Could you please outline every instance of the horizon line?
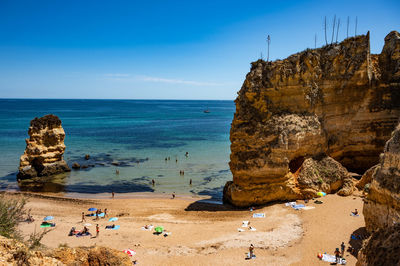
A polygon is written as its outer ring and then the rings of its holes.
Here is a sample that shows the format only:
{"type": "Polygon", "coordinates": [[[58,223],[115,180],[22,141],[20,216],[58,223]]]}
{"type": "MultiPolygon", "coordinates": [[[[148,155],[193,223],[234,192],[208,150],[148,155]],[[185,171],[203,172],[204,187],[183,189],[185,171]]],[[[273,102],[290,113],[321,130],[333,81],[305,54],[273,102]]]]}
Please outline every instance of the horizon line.
{"type": "Polygon", "coordinates": [[[162,100],[169,101],[233,101],[236,99],[172,99],[174,98],[168,99],[153,99],[145,98],[116,98],[21,98],[6,98],[0,97],[0,100],[134,100],[155,101],[164,101],[162,100]]]}

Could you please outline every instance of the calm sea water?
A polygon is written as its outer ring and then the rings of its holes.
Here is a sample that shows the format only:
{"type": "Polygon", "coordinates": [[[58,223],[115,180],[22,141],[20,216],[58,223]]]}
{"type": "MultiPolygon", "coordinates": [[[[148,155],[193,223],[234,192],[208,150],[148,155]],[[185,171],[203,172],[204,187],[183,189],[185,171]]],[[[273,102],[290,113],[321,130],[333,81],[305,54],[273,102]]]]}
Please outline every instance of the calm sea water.
{"type": "Polygon", "coordinates": [[[163,100],[50,100],[0,99],[0,186],[2,190],[11,189],[74,193],[101,193],[114,191],[118,193],[153,191],[157,192],[209,195],[220,199],[225,181],[233,179],[228,165],[230,152],[229,131],[235,108],[233,101],[185,101],[163,100]],[[15,181],[19,163],[19,158],[24,152],[29,124],[32,119],[50,113],[59,116],[66,134],[65,143],[67,147],[64,158],[70,166],[75,162],[85,165],[95,165],[82,170],[74,171],[56,176],[34,186],[21,186],[15,181]],[[90,160],[84,160],[85,154],[90,154],[90,160]],[[152,179],[157,183],[154,187],[150,184],[152,179]],[[181,169],[185,172],[184,176],[179,174],[181,169]],[[210,113],[202,112],[208,108],[210,113]],[[188,185],[191,178],[193,185],[188,185]],[[166,156],[171,159],[165,161],[166,156]],[[186,151],[189,155],[185,156],[186,151]]]}

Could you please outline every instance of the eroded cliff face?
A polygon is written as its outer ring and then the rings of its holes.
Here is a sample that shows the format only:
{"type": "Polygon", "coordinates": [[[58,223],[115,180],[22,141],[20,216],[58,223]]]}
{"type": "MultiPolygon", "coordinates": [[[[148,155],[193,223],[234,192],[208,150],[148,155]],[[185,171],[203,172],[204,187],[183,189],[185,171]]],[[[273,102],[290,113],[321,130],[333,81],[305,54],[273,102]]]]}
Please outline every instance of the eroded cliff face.
{"type": "Polygon", "coordinates": [[[364,201],[363,212],[367,230],[371,232],[375,231],[379,229],[388,227],[400,222],[400,124],[393,133],[392,136],[385,146],[384,152],[381,156],[380,163],[372,176],[372,180],[367,198],[364,201]]]}
{"type": "Polygon", "coordinates": [[[51,115],[47,115],[40,118],[36,118],[31,121],[28,133],[30,138],[26,140],[26,148],[24,153],[20,159],[19,173],[17,174],[18,179],[22,179],[53,175],[67,171],[70,171],[69,167],[63,159],[63,155],[66,147],[64,143],[65,133],[63,127],[62,129],[61,121],[57,116],[51,115]]]}
{"type": "Polygon", "coordinates": [[[357,265],[400,265],[400,123],[393,133],[392,136],[385,146],[384,152],[380,157],[380,163],[376,166],[371,178],[371,183],[369,193],[364,201],[363,212],[367,230],[373,235],[365,242],[358,256],[358,261],[357,265]]]}
{"type": "MultiPolygon", "coordinates": [[[[233,176],[233,182],[228,182],[224,189],[224,200],[238,206],[245,206],[279,200],[288,200],[308,197],[316,193],[317,188],[327,192],[335,192],[345,187],[341,195],[352,194],[352,185],[347,174],[342,174],[336,182],[322,178],[324,185],[307,187],[300,183],[298,178],[304,170],[303,165],[309,158],[330,157],[340,165],[352,171],[361,173],[378,163],[379,155],[398,121],[400,113],[400,48],[398,32],[391,32],[385,39],[385,45],[380,55],[370,55],[369,34],[347,39],[340,43],[313,50],[308,50],[274,62],[257,61],[253,63],[235,102],[236,109],[230,133],[231,147],[231,157],[230,166],[233,176]]],[[[313,176],[312,185],[323,176],[319,174],[313,176]]]]}
{"type": "Polygon", "coordinates": [[[73,265],[80,265],[84,266],[95,265],[133,265],[128,255],[122,252],[111,248],[107,248],[98,246],[92,247],[63,248],[51,249],[47,248],[43,251],[31,250],[25,244],[13,239],[8,239],[0,236],[0,265],[39,265],[50,266],[73,265]]]}

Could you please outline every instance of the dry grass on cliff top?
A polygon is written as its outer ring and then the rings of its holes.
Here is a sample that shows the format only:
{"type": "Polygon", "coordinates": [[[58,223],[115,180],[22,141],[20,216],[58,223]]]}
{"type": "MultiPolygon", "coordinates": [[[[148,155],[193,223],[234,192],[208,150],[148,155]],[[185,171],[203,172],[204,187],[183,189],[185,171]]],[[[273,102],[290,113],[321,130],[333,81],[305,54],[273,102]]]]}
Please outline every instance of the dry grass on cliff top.
{"type": "MultiPolygon", "coordinates": [[[[200,198],[178,197],[174,200],[167,198],[143,198],[119,199],[117,194],[116,199],[70,200],[62,200],[50,197],[31,197],[27,205],[35,219],[33,224],[24,223],[19,226],[25,237],[37,229],[44,216],[51,215],[55,217],[56,228],[43,237],[42,243],[49,247],[55,248],[61,245],[72,247],[93,245],[110,247],[120,250],[131,248],[137,252],[135,257],[141,265],[308,265],[329,265],[316,259],[317,252],[326,252],[333,254],[334,249],[343,241],[348,245],[351,233],[364,226],[364,217],[351,217],[349,212],[357,208],[362,214],[362,200],[358,197],[340,197],[332,194],[324,198],[324,204],[319,205],[308,203],[316,209],[304,211],[296,211],[281,204],[274,204],[254,211],[266,213],[266,218],[252,218],[252,213],[247,210],[236,210],[221,205],[201,204],[196,202],[200,198]],[[112,224],[105,219],[98,220],[101,235],[97,238],[81,237],[79,238],[66,236],[72,226],[82,230],[81,213],[90,207],[107,208],[111,217],[118,216],[119,220],[114,223],[122,227],[118,230],[104,230],[105,225],[112,224]],[[167,237],[153,235],[151,231],[145,231],[140,228],[146,224],[161,225],[172,234],[167,237]],[[244,260],[250,243],[254,244],[257,258],[253,260],[244,260]],[[243,220],[248,220],[257,231],[238,232],[243,220]]],[[[356,260],[354,256],[347,254],[348,265],[355,265],[356,260]]],[[[95,226],[97,222],[87,218],[87,222],[92,224],[90,231],[95,234],[95,226]]]]}

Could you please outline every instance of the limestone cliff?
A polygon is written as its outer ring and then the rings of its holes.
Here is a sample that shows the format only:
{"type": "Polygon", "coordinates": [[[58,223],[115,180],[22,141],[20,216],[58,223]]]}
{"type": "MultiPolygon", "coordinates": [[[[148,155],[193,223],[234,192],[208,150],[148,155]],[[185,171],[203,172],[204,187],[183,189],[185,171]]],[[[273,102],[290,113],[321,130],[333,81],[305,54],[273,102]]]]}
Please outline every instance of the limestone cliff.
{"type": "Polygon", "coordinates": [[[371,183],[367,197],[364,201],[363,213],[367,230],[373,234],[364,244],[358,256],[358,261],[357,265],[400,265],[400,123],[393,133],[390,139],[385,145],[384,152],[380,157],[380,163],[376,166],[371,178],[371,183]]]}
{"type": "Polygon", "coordinates": [[[21,156],[20,161],[19,172],[17,176],[20,179],[32,178],[40,176],[49,176],[71,170],[63,159],[63,154],[66,148],[64,143],[65,133],[63,127],[62,129],[61,121],[57,116],[51,115],[47,115],[40,118],[36,118],[31,121],[28,133],[30,138],[26,140],[26,148],[24,154],[21,156]]]}
{"type": "Polygon", "coordinates": [[[94,265],[133,265],[128,255],[122,252],[111,248],[99,247],[100,246],[87,248],[86,247],[70,248],[58,248],[53,250],[46,248],[41,251],[29,249],[25,244],[13,239],[8,239],[0,236],[0,265],[46,265],[44,266],[79,265],[85,266],[94,265]]]}
{"type": "Polygon", "coordinates": [[[367,198],[364,201],[364,205],[363,212],[367,230],[371,232],[381,228],[385,228],[400,222],[400,124],[393,133],[392,136],[385,146],[384,152],[381,156],[379,165],[373,175],[371,184],[367,198]]]}
{"type": "MultiPolygon", "coordinates": [[[[254,62],[235,101],[236,109],[230,133],[231,147],[231,157],[230,166],[233,176],[233,182],[228,182],[224,189],[224,200],[238,206],[245,206],[273,201],[303,198],[316,193],[316,188],[332,193],[345,187],[341,194],[346,195],[352,193],[352,185],[346,173],[334,182],[322,180],[327,186],[308,187],[299,183],[299,177],[308,158],[329,156],[334,160],[349,170],[361,173],[376,164],[384,145],[397,123],[400,112],[400,61],[399,32],[391,32],[385,39],[385,45],[380,55],[370,55],[369,34],[347,39],[340,43],[312,50],[307,50],[284,59],[273,62],[258,61],[254,62]]],[[[320,179],[320,175],[314,175],[312,183],[320,179]]]]}

